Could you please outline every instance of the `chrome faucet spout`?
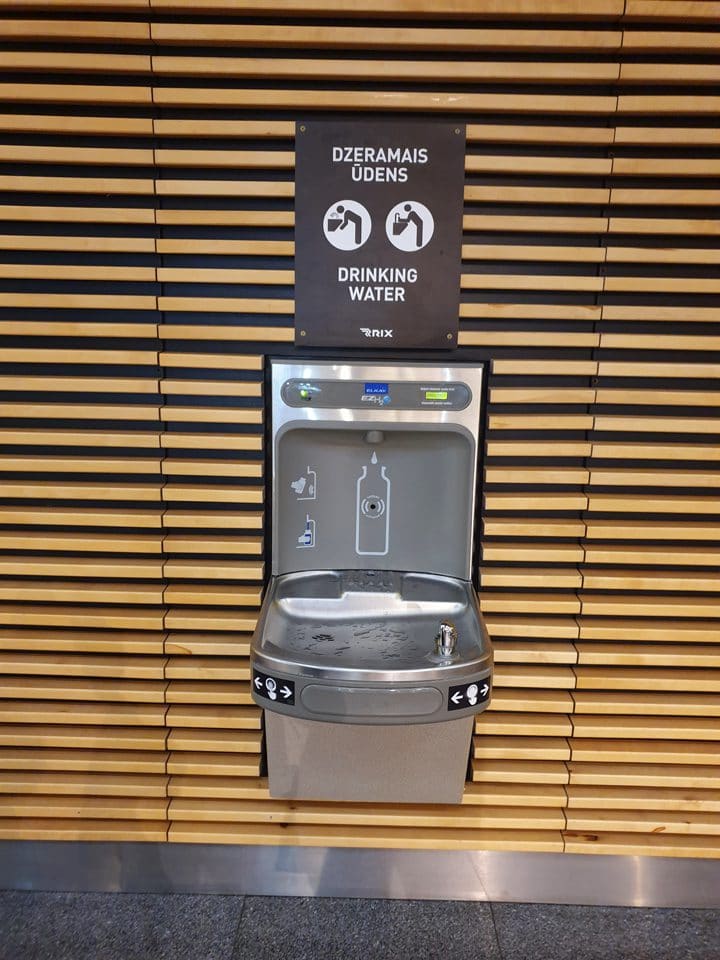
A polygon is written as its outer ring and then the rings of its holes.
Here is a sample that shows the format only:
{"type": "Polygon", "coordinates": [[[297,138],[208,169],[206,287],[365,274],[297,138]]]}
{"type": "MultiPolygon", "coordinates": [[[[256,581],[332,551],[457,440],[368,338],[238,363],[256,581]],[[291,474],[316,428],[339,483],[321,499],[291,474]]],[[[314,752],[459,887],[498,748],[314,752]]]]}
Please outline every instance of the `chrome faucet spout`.
{"type": "Polygon", "coordinates": [[[442,621],[440,625],[439,632],[436,638],[436,652],[439,656],[446,657],[450,657],[455,653],[458,637],[457,629],[452,621],[442,621]]]}

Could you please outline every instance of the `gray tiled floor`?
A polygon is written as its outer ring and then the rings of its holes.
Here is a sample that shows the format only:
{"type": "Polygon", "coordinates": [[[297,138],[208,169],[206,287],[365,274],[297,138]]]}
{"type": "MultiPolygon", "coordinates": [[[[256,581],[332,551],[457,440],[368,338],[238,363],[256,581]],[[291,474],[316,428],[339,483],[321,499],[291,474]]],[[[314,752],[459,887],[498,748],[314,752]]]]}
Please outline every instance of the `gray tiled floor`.
{"type": "Polygon", "coordinates": [[[468,960],[718,960],[720,956],[720,912],[711,910],[647,909],[459,902],[217,896],[0,892],[0,960],[213,960],[378,960],[382,958],[468,960]]]}
{"type": "Polygon", "coordinates": [[[186,895],[41,893],[0,892],[0,960],[184,960],[191,957],[206,960],[224,960],[231,957],[242,906],[242,898],[186,895]]]}
{"type": "Polygon", "coordinates": [[[503,960],[645,960],[718,960],[720,956],[720,911],[706,910],[632,908],[618,907],[590,907],[536,904],[507,904],[493,904],[492,910],[503,960]]]}
{"type": "Polygon", "coordinates": [[[500,960],[490,908],[487,904],[459,902],[300,898],[259,898],[247,897],[233,960],[273,960],[280,957],[295,960],[356,960],[381,960],[394,957],[415,958],[426,960],[500,960]]]}

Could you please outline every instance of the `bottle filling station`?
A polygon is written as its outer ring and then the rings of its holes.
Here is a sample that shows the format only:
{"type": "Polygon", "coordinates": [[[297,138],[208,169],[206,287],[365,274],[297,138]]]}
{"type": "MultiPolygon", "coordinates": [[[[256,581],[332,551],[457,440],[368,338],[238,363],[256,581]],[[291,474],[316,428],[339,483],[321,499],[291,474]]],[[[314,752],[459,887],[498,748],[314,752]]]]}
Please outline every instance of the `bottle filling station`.
{"type": "Polygon", "coordinates": [[[265,711],[269,783],[271,796],[355,801],[460,802],[467,769],[474,716],[490,703],[492,652],[471,580],[476,474],[482,391],[482,369],[468,366],[376,363],[272,362],[272,575],[252,643],[251,656],[253,697],[265,711]]]}

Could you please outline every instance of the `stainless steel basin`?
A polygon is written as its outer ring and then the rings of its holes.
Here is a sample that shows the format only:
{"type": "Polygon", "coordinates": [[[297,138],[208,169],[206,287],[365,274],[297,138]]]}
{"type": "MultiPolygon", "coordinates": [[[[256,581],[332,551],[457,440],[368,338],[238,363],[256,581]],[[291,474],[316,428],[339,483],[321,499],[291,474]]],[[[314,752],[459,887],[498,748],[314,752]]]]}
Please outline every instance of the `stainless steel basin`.
{"type": "Polygon", "coordinates": [[[271,674],[339,684],[396,684],[456,683],[490,670],[492,663],[491,649],[470,582],[428,574],[373,570],[294,573],[273,578],[253,640],[253,664],[271,674]],[[457,630],[457,644],[451,656],[443,656],[436,652],[436,638],[443,620],[452,622],[457,630]]]}

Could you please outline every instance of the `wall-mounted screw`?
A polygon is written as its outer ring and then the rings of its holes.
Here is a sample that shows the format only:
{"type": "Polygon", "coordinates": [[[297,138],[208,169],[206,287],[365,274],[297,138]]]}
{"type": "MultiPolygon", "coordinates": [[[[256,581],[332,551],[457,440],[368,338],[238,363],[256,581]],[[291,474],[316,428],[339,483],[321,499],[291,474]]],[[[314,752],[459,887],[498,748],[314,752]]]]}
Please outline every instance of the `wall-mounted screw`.
{"type": "Polygon", "coordinates": [[[304,132],[306,131],[306,127],[303,125],[301,125],[299,129],[300,129],[300,132],[304,132]]]}
{"type": "Polygon", "coordinates": [[[452,333],[448,333],[447,332],[446,337],[448,340],[452,340],[453,339],[453,335],[452,333]]]}
{"type": "Polygon", "coordinates": [[[454,133],[459,135],[461,132],[460,128],[455,128],[455,129],[454,133]]]}
{"type": "Polygon", "coordinates": [[[301,330],[300,332],[300,336],[303,337],[307,336],[306,335],[306,331],[305,330],[301,330]]]}

